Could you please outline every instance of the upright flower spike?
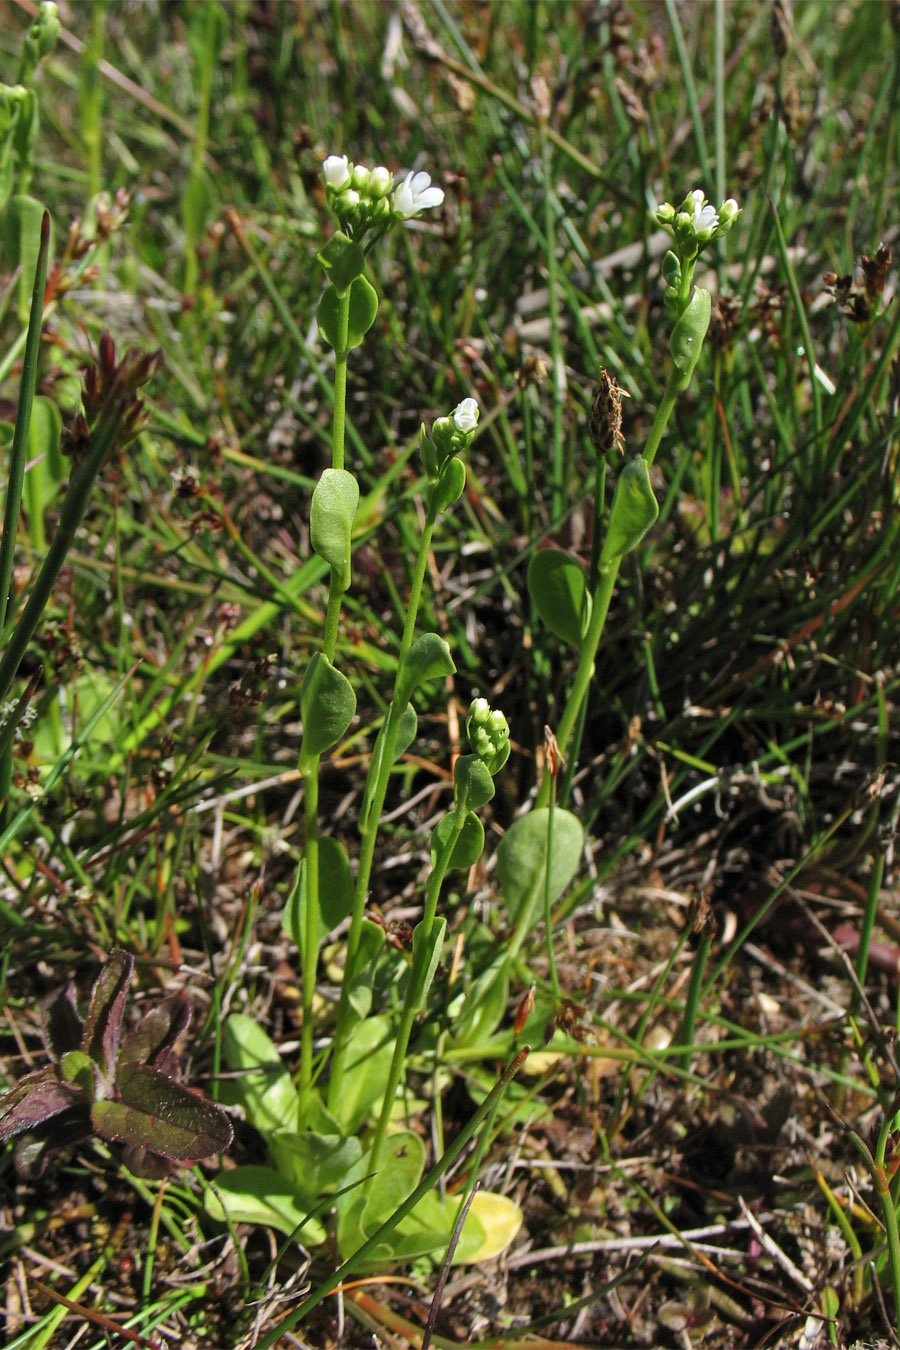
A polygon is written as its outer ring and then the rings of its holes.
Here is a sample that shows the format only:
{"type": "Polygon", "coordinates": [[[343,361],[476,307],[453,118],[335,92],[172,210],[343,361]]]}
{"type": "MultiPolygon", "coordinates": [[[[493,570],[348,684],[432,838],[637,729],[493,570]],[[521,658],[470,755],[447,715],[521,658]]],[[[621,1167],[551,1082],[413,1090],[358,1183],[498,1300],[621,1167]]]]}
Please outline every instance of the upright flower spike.
{"type": "Polygon", "coordinates": [[[426,171],[409,172],[404,179],[395,190],[393,196],[393,213],[398,219],[405,220],[416,217],[421,211],[441,205],[444,199],[444,190],[432,184],[430,176],[426,171]]]}

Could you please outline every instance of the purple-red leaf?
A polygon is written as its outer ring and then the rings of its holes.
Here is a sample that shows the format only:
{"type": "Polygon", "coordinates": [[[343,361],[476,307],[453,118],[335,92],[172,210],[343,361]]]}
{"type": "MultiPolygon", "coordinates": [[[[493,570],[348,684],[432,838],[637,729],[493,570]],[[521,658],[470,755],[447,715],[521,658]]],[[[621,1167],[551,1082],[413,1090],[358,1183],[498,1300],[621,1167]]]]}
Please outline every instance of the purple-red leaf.
{"type": "Polygon", "coordinates": [[[173,1052],[176,1041],[189,1025],[191,1014],[190,1003],[184,994],[180,993],[168,997],[144,1016],[133,1030],[123,1040],[118,1062],[120,1066],[129,1063],[141,1063],[157,1069],[171,1077],[177,1075],[177,1060],[173,1052]]]}
{"type": "Polygon", "coordinates": [[[201,1096],[146,1065],[125,1063],[121,1066],[117,1082],[121,1097],[120,1101],[96,1101],[92,1107],[92,1119],[96,1130],[106,1138],[144,1149],[184,1162],[195,1161],[225,1150],[231,1142],[232,1128],[227,1116],[222,1110],[201,1096]]]}
{"type": "Polygon", "coordinates": [[[83,1091],[75,1084],[59,1081],[53,1069],[48,1068],[25,1077],[0,1098],[0,1142],[23,1132],[34,1129],[73,1107],[86,1106],[87,1100],[83,1091]]]}
{"type": "Polygon", "coordinates": [[[81,1047],[84,1029],[84,1024],[77,1011],[74,985],[70,982],[66,988],[60,991],[45,1005],[43,1014],[45,1042],[50,1053],[57,1058],[61,1058],[67,1052],[81,1047]]]}
{"type": "Polygon", "coordinates": [[[94,985],[84,1029],[82,1048],[99,1066],[101,1073],[108,1083],[112,1083],[118,1045],[128,988],[133,968],[133,957],[120,949],[112,953],[94,985]]]}

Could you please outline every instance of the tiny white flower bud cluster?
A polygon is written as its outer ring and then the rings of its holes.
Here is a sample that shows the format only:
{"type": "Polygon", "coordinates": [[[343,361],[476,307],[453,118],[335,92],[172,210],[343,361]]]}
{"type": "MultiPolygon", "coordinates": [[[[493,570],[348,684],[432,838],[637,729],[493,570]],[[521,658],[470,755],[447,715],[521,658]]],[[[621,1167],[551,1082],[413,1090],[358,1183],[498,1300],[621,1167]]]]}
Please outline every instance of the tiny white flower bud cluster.
{"type": "Polygon", "coordinates": [[[394,221],[403,221],[416,217],[423,211],[440,205],[444,198],[444,191],[432,183],[429,173],[422,171],[408,173],[398,185],[392,173],[382,165],[370,170],[364,166],[351,164],[347,156],[330,155],[323,162],[322,171],[329,203],[345,229],[357,236],[371,226],[380,226],[382,231],[394,221]]]}
{"type": "Polygon", "coordinates": [[[509,755],[509,745],[510,731],[506,716],[499,710],[492,710],[487,699],[478,696],[471,703],[467,714],[466,731],[473,753],[482,760],[492,774],[498,771],[509,755]]]}
{"type": "Polygon", "coordinates": [[[741,210],[733,197],[724,201],[718,209],[708,202],[702,189],[695,189],[689,193],[677,209],[667,202],[658,207],[655,214],[657,222],[673,234],[684,257],[695,255],[705,245],[729,232],[741,210]]]}

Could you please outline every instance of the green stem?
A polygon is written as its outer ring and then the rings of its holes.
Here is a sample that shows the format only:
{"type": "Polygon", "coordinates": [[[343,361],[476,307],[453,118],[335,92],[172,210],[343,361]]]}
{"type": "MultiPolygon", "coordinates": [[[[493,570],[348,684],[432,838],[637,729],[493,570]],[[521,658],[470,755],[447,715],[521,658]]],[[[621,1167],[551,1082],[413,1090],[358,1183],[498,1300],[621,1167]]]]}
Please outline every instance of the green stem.
{"type": "Polygon", "coordinates": [[[552,845],[557,782],[556,763],[551,766],[550,778],[551,782],[547,830],[547,858],[544,881],[544,908],[545,938],[547,950],[548,968],[555,1000],[559,1004],[561,993],[553,948],[552,934],[551,899],[551,861],[553,857],[552,845]]]}
{"type": "MultiPolygon", "coordinates": [[[[358,954],[380,820],[387,791],[402,716],[406,709],[393,698],[389,707],[385,724],[383,748],[377,766],[378,778],[371,786],[371,797],[368,782],[364,799],[370,797],[361,833],[361,841],[353,908],[346,942],[344,970],[339,1001],[329,1083],[329,1109],[334,1111],[339,1102],[345,1065],[352,1010],[349,1000],[351,981],[358,954]]],[[[413,575],[394,685],[395,691],[403,677],[407,658],[413,641],[417,616],[437,512],[429,505],[413,575]]],[[[373,761],[370,774],[377,768],[373,761]]]]}
{"type": "MultiPolygon", "coordinates": [[[[0,539],[0,632],[4,629],[10,615],[11,601],[11,585],[34,395],[36,386],[42,323],[42,311],[47,272],[50,217],[46,210],[42,216],[41,230],[12,445],[10,450],[3,529],[0,539]]],[[[12,773],[14,730],[0,751],[0,824],[6,822],[12,773]]]]}
{"type": "Polygon", "coordinates": [[[302,1004],[301,1057],[299,1086],[300,1118],[296,1128],[302,1129],[307,1105],[311,1097],[313,1070],[313,1043],[314,1021],[313,1012],[318,962],[318,925],[319,907],[316,901],[319,891],[318,807],[319,795],[318,772],[318,759],[304,775],[304,806],[306,830],[304,852],[305,883],[306,891],[305,928],[301,958],[302,964],[302,1004]]]}
{"type": "MultiPolygon", "coordinates": [[[[583,641],[575,676],[562,717],[556,729],[556,735],[560,753],[564,760],[568,758],[574,729],[591,684],[596,656],[622,560],[621,556],[601,567],[598,581],[593,594],[590,625],[583,641]]],[[[654,460],[683,384],[683,376],[674,368],[670,375],[646,443],[643,456],[650,464],[654,460]]],[[[550,776],[545,772],[535,803],[537,807],[548,806],[551,791],[550,776]]]]}
{"type": "Polygon", "coordinates": [[[371,1148],[369,1170],[374,1176],[379,1170],[384,1141],[394,1102],[403,1077],[407,1050],[414,1021],[422,1002],[430,959],[430,943],[440,891],[455,847],[465,822],[466,810],[457,808],[454,812],[454,827],[436,859],[428,881],[424,913],[419,925],[420,939],[407,986],[380,1115],[371,1148]]]}

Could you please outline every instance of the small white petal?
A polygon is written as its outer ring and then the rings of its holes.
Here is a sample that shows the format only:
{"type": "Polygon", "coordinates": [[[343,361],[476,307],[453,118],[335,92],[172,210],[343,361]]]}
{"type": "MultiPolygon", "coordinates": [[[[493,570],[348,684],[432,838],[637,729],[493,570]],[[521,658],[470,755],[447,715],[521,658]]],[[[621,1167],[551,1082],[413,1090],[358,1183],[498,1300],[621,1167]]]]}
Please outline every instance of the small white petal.
{"type": "Polygon", "coordinates": [[[408,173],[403,181],[396,189],[393,198],[394,212],[404,220],[416,215],[421,210],[440,205],[444,198],[443,190],[431,184],[430,174],[420,171],[416,173],[408,173]]]}

